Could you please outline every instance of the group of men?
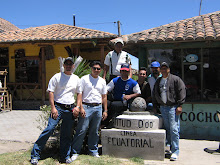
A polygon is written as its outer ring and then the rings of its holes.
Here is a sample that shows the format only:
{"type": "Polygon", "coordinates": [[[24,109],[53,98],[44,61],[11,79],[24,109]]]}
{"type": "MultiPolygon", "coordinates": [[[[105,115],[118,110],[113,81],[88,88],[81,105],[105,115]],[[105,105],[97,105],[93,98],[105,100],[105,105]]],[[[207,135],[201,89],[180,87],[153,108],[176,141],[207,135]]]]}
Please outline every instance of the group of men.
{"type": "Polygon", "coordinates": [[[130,104],[133,99],[139,96],[144,98],[147,104],[147,109],[156,112],[160,111],[164,120],[164,125],[167,132],[167,144],[169,144],[171,149],[171,160],[177,160],[179,153],[179,115],[182,110],[182,105],[185,100],[185,86],[181,79],[174,75],[170,74],[170,70],[169,66],[165,61],[161,64],[155,60],[151,65],[152,74],[147,77],[147,69],[143,67],[139,69],[138,81],[132,80],[131,59],[127,52],[122,51],[124,44],[120,38],[115,41],[115,49],[107,54],[104,63],[104,73],[103,78],[99,76],[102,68],[100,62],[94,61],[90,64],[91,69],[91,73],[80,78],[72,73],[74,66],[74,61],[70,56],[64,60],[64,72],[56,73],[50,80],[48,86],[49,99],[51,107],[51,114],[49,118],[47,127],[41,134],[35,143],[31,153],[31,163],[37,165],[42,151],[48,139],[61,119],[62,119],[60,134],[60,161],[66,163],[71,163],[77,158],[81,151],[84,139],[88,130],[88,150],[89,154],[95,157],[100,157],[98,153],[98,146],[99,136],[98,132],[102,120],[102,126],[109,126],[116,116],[121,114],[128,109],[130,104]],[[78,117],[78,122],[76,128],[76,132],[72,140],[72,128],[75,120],[73,119],[78,117]],[[108,84],[106,84],[106,76],[108,71],[110,74],[110,79],[108,84]],[[107,94],[113,96],[107,101],[107,94]],[[77,95],[77,100],[74,99],[74,95],[77,95]]]}

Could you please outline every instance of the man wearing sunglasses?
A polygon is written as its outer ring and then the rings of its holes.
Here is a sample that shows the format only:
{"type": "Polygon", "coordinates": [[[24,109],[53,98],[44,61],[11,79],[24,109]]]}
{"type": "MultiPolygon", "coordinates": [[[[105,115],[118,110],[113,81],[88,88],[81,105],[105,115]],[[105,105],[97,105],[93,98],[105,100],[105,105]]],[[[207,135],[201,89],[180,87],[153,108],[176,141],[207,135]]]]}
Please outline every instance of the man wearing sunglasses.
{"type": "Polygon", "coordinates": [[[79,119],[76,130],[76,134],[74,136],[72,148],[72,152],[73,154],[71,158],[73,162],[77,157],[81,150],[85,135],[86,135],[87,130],[89,131],[88,140],[88,144],[89,154],[92,156],[96,157],[100,157],[98,153],[98,145],[99,137],[98,132],[101,120],[105,120],[107,116],[107,98],[106,93],[107,95],[106,83],[104,79],[99,76],[99,75],[101,71],[101,64],[99,61],[95,61],[91,63],[91,74],[82,77],[81,80],[80,93],[79,95],[82,99],[82,104],[79,119]],[[102,105],[103,103],[104,111],[102,111],[102,110],[102,105]]]}
{"type": "Polygon", "coordinates": [[[130,103],[131,99],[136,98],[134,97],[140,96],[141,92],[140,88],[137,82],[131,78],[129,77],[130,71],[130,65],[128,64],[123,64],[122,66],[121,64],[120,75],[122,76],[114,78],[107,86],[108,93],[109,92],[113,91],[113,100],[110,104],[110,108],[106,122],[102,123],[105,125],[109,125],[106,127],[111,127],[113,122],[108,123],[110,120],[113,121],[114,118],[119,115],[123,113],[128,107],[130,103]]]}
{"type": "Polygon", "coordinates": [[[69,57],[64,60],[64,72],[57,73],[51,78],[49,82],[47,91],[49,92],[49,100],[51,107],[51,114],[49,118],[47,127],[41,134],[38,139],[35,143],[31,153],[31,164],[37,165],[40,158],[40,154],[46,143],[48,139],[61,119],[62,119],[60,139],[60,156],[61,162],[67,163],[71,163],[70,153],[71,149],[72,132],[72,128],[74,121],[73,114],[76,118],[79,113],[79,109],[81,102],[78,92],[79,94],[80,78],[72,73],[74,66],[73,58],[69,57]],[[77,106],[75,105],[75,101],[74,96],[77,92],[77,106]]]}

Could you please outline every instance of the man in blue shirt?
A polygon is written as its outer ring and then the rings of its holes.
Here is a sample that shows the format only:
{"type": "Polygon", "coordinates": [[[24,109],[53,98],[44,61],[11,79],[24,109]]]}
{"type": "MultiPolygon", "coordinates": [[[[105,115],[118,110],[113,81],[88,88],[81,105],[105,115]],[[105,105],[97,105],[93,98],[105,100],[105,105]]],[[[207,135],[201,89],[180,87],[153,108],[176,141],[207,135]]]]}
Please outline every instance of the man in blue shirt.
{"type": "Polygon", "coordinates": [[[137,82],[131,78],[129,77],[130,71],[129,67],[130,68],[129,64],[124,64],[121,66],[120,73],[121,76],[120,76],[113,79],[110,82],[107,86],[108,93],[109,92],[113,91],[113,100],[110,104],[110,108],[108,116],[107,121],[109,121],[113,118],[121,114],[126,110],[127,110],[128,106],[133,98],[134,98],[140,95],[141,93],[140,88],[137,82]]]}

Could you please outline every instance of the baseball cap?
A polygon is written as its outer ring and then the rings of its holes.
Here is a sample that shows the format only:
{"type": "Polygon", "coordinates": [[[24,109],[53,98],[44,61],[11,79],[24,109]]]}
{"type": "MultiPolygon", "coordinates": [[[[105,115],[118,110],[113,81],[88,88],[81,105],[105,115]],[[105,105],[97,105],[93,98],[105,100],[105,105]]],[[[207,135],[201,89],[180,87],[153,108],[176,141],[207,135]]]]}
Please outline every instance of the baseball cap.
{"type": "Polygon", "coordinates": [[[161,67],[164,66],[166,66],[168,69],[169,67],[168,63],[164,62],[162,62],[161,67]]]}
{"type": "Polygon", "coordinates": [[[156,61],[155,61],[151,63],[151,68],[154,67],[160,67],[160,63],[156,61]]]}
{"type": "Polygon", "coordinates": [[[74,64],[73,58],[72,57],[68,57],[64,60],[64,64],[66,61],[70,61],[74,64]]]}
{"type": "Polygon", "coordinates": [[[122,63],[121,68],[120,70],[124,70],[129,71],[130,69],[129,68],[129,64],[123,64],[122,63]]]}
{"type": "Polygon", "coordinates": [[[124,43],[122,39],[120,38],[116,38],[114,44],[115,46],[119,41],[124,47],[124,43]]]}

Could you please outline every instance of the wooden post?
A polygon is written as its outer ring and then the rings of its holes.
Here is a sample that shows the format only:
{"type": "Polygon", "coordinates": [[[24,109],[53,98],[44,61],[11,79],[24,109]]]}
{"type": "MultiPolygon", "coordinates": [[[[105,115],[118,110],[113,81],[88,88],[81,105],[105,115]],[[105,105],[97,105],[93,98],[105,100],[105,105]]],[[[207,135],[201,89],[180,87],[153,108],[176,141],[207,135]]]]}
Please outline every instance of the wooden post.
{"type": "Polygon", "coordinates": [[[104,68],[104,60],[105,56],[104,51],[104,45],[101,45],[101,63],[104,68]]]}
{"type": "Polygon", "coordinates": [[[118,36],[121,37],[121,30],[120,25],[120,21],[117,21],[118,29],[118,36]]]}
{"type": "Polygon", "coordinates": [[[42,68],[41,66],[42,71],[41,69],[42,75],[41,85],[42,87],[42,104],[44,104],[46,99],[46,70],[45,55],[45,47],[41,47],[41,58],[42,68]]]}
{"type": "Polygon", "coordinates": [[[148,50],[147,52],[146,49],[147,48],[139,47],[138,55],[139,61],[139,68],[142,67],[147,67],[145,68],[149,67],[147,65],[147,61],[148,57],[147,54],[148,50]]]}

